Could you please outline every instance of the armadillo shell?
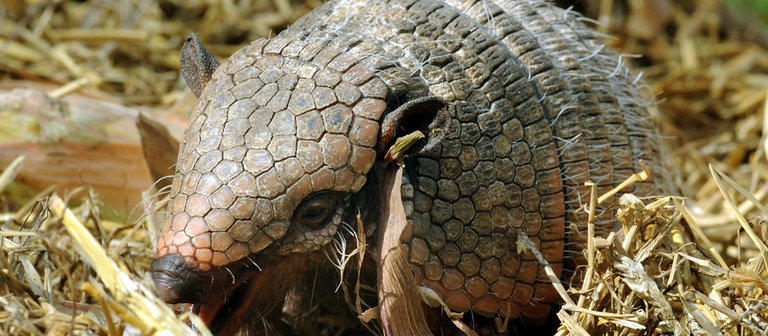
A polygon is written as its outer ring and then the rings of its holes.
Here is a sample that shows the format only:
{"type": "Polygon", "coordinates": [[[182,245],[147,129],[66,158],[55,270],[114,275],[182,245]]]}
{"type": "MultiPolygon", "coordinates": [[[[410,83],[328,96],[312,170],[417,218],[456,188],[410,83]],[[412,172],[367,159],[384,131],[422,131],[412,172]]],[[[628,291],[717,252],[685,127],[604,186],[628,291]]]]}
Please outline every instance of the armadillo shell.
{"type": "MultiPolygon", "coordinates": [[[[221,231],[227,244],[215,242],[205,261],[217,267],[260,251],[284,235],[287,221],[300,198],[324,188],[350,192],[360,190],[375,159],[376,120],[406,102],[424,96],[437,96],[450,103],[450,119],[443,141],[422,155],[409,159],[402,191],[410,226],[403,243],[417,281],[438,293],[451,309],[485,316],[522,317],[534,322],[545,318],[557,296],[532,252],[517,247],[517,234],[527,234],[558,274],[579,264],[584,238],[571,226],[586,224],[586,213],[579,208],[588,203],[590,191],[583,183],[594,181],[600,195],[639,170],[641,158],[655,168],[656,138],[647,110],[651,103],[641,97],[639,88],[616,54],[603,46],[599,35],[582,24],[578,15],[541,1],[404,1],[333,1],[305,16],[276,39],[256,41],[222,64],[202,94],[199,107],[204,108],[186,134],[178,183],[172,193],[184,196],[171,214],[187,221],[183,203],[192,201],[209,172],[225,174],[214,178],[236,193],[238,187],[259,186],[266,173],[283,183],[259,189],[259,199],[243,212],[284,224],[260,228],[259,233],[238,226],[241,221],[229,220],[221,231]],[[255,121],[239,115],[241,97],[251,97],[267,106],[284,107],[261,126],[269,137],[252,136],[255,121]],[[255,167],[258,151],[234,152],[227,139],[227,131],[246,133],[246,147],[253,143],[268,151],[274,166],[255,167]],[[275,84],[268,95],[245,90],[261,80],[275,84]],[[291,66],[282,70],[254,71],[254,65],[273,62],[291,66]],[[239,158],[243,164],[234,173],[221,165],[239,158]],[[217,152],[218,167],[202,167],[212,152],[217,152]],[[309,143],[300,138],[310,133],[326,140],[309,143]],[[304,120],[314,112],[318,117],[312,129],[304,120]],[[302,142],[322,153],[302,151],[302,142]],[[242,169],[263,174],[249,179],[242,169]],[[337,114],[341,123],[329,121],[337,114]]],[[[315,241],[283,245],[281,253],[297,253],[327,244],[336,232],[327,232],[315,241]]],[[[615,229],[610,211],[597,217],[598,236],[615,229]]],[[[624,190],[646,195],[656,188],[651,179],[624,190]]],[[[239,193],[220,206],[224,214],[236,212],[239,193]]],[[[211,188],[211,204],[221,189],[211,188]]],[[[174,230],[164,239],[173,244],[174,230]]],[[[172,246],[160,254],[177,251],[172,246]]]]}

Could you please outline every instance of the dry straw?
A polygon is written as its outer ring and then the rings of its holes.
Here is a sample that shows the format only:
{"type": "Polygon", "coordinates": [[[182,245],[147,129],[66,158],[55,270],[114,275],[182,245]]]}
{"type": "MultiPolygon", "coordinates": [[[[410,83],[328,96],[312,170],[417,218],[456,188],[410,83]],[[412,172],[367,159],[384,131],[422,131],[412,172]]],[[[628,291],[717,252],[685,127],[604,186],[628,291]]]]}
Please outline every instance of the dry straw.
{"type": "MultiPolygon", "coordinates": [[[[0,168],[0,334],[17,335],[122,334],[189,333],[185,318],[195,321],[195,316],[177,316],[148,290],[146,272],[151,258],[150,239],[158,219],[146,214],[140,222],[115,215],[117,208],[130,211],[138,201],[125,202],[127,193],[137,194],[151,183],[146,174],[113,163],[120,161],[141,162],[138,135],[123,134],[141,109],[181,129],[193,103],[178,76],[178,51],[185,35],[195,30],[217,56],[223,57],[254,38],[270,36],[317,5],[319,1],[256,0],[252,1],[146,1],[124,0],[102,2],[5,0],[0,15],[0,168]],[[23,86],[33,99],[13,100],[23,86]]],[[[572,1],[601,24],[597,29],[618,37],[607,42],[623,53],[645,55],[636,64],[659,101],[656,116],[672,144],[671,156],[680,172],[687,199],[659,196],[642,200],[627,194],[611,205],[623,227],[622,233],[598,238],[588,232],[588,265],[577,273],[586,277],[573,289],[549,272],[563,300],[560,335],[646,335],[655,334],[760,335],[768,333],[766,250],[768,231],[764,201],[768,192],[767,139],[768,40],[752,18],[739,15],[716,0],[655,1],[572,1]]],[[[154,214],[163,207],[163,203],[145,205],[147,213],[154,214]]],[[[594,209],[597,199],[586,209],[594,209]]]]}

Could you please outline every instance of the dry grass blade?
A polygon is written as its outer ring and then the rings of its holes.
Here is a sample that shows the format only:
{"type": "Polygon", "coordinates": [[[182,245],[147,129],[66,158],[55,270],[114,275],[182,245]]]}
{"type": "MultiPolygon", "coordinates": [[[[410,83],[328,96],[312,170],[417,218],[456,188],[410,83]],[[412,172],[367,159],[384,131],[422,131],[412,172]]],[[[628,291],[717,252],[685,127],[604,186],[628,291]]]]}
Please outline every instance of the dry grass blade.
{"type": "Polygon", "coordinates": [[[572,335],[579,336],[589,336],[590,334],[575,320],[574,316],[568,314],[565,309],[563,309],[557,313],[562,325],[558,332],[557,332],[556,336],[572,335]]]}
{"type": "Polygon", "coordinates": [[[522,231],[517,231],[517,245],[523,247],[532,253],[535,257],[539,265],[543,266],[546,274],[563,301],[564,301],[566,306],[576,306],[562,284],[559,278],[555,273],[551,266],[527,235],[522,231]]]}
{"type": "Polygon", "coordinates": [[[395,164],[389,164],[384,173],[383,190],[381,197],[381,214],[378,227],[381,232],[379,239],[379,244],[381,251],[378,269],[379,310],[380,320],[385,335],[426,335],[430,333],[423,311],[416,281],[410,269],[406,254],[400,243],[401,236],[407,225],[407,221],[401,195],[401,189],[403,174],[403,166],[395,164]]]}
{"type": "MultiPolygon", "coordinates": [[[[468,336],[477,336],[478,334],[468,325],[462,321],[464,313],[453,312],[434,290],[424,286],[418,286],[419,296],[422,302],[433,308],[442,308],[444,314],[449,317],[449,318],[456,328],[468,336]]],[[[497,326],[498,330],[506,330],[505,327],[507,320],[504,325],[497,326]]]]}
{"type": "Polygon", "coordinates": [[[407,135],[397,138],[394,145],[390,147],[385,156],[385,160],[390,161],[397,161],[401,159],[404,155],[407,150],[416,142],[426,137],[422,132],[417,130],[407,135]]]}
{"type": "MultiPolygon", "coordinates": [[[[188,326],[176,318],[172,310],[149,290],[131,278],[129,274],[123,271],[106,253],[103,248],[90,233],[71,210],[67,208],[63,200],[56,195],[52,195],[48,201],[48,206],[54,215],[61,219],[62,223],[75,241],[77,249],[83,258],[91,265],[113,297],[110,307],[115,310],[122,319],[128,321],[146,335],[190,335],[195,334],[188,326]]],[[[104,295],[100,299],[107,299],[104,295]]]]}
{"type": "Polygon", "coordinates": [[[738,210],[732,197],[724,188],[722,182],[724,181],[744,196],[749,199],[762,210],[765,215],[768,215],[768,210],[748,192],[742,188],[732,180],[723,174],[722,172],[712,165],[710,165],[711,172],[715,182],[726,202],[726,206],[741,225],[742,228],[747,234],[752,241],[758,248],[763,260],[763,265],[761,269],[765,270],[765,266],[768,265],[768,249],[763,241],[754,231],[742,214],[738,210]]]}
{"type": "Polygon", "coordinates": [[[26,156],[21,155],[12,161],[0,175],[0,193],[2,193],[5,189],[15,178],[21,169],[26,156]]]}

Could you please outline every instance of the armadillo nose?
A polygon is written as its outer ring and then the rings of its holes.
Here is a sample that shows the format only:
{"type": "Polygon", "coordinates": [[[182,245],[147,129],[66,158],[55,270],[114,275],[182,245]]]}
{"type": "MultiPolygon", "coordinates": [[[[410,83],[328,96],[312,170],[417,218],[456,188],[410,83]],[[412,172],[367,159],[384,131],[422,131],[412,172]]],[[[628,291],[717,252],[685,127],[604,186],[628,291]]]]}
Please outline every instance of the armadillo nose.
{"type": "Polygon", "coordinates": [[[208,282],[204,276],[198,271],[185,266],[184,257],[178,254],[169,254],[154,260],[151,265],[150,270],[158,294],[161,299],[168,303],[199,303],[203,298],[208,282]]]}

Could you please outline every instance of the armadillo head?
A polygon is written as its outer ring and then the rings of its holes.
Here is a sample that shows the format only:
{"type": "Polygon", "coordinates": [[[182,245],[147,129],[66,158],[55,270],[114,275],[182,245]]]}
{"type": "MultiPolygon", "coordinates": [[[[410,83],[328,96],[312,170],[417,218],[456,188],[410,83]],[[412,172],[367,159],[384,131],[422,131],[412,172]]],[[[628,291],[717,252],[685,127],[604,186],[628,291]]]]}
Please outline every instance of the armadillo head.
{"type": "MultiPolygon", "coordinates": [[[[151,271],[161,298],[172,303],[196,303],[201,317],[217,333],[231,333],[247,316],[265,314],[255,309],[273,310],[291,289],[291,281],[300,282],[303,274],[315,272],[316,255],[337,237],[342,223],[354,223],[354,216],[362,207],[375,208],[375,204],[360,204],[360,192],[366,184],[381,147],[389,143],[400,129],[429,129],[442,122],[445,106],[443,100],[427,98],[404,104],[393,111],[388,110],[386,85],[368,68],[349,55],[321,45],[279,38],[257,41],[239,51],[221,65],[203,48],[194,34],[186,42],[182,52],[182,69],[186,80],[199,99],[195,114],[185,134],[172,189],[167,220],[157,240],[157,249],[151,271]]],[[[434,138],[416,146],[428,147],[436,142],[434,138]]]]}

